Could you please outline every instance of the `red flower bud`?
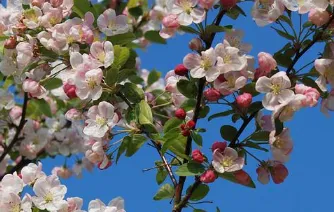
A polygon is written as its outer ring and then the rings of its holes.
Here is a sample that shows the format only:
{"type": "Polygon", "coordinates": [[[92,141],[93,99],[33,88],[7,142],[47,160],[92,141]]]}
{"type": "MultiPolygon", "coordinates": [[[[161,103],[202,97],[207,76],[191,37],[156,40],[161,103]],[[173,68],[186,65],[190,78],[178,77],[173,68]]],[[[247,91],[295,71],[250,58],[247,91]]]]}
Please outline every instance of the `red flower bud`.
{"type": "Polygon", "coordinates": [[[189,129],[194,129],[196,124],[193,120],[191,120],[186,123],[186,127],[189,129]]]}
{"type": "Polygon", "coordinates": [[[104,170],[108,168],[112,165],[112,163],[109,159],[106,165],[105,162],[106,161],[102,161],[97,164],[99,165],[97,165],[100,170],[104,170]]]}
{"type": "Polygon", "coordinates": [[[184,120],[186,116],[186,111],[184,109],[180,108],[175,111],[175,116],[179,119],[180,119],[184,120]]]}
{"type": "Polygon", "coordinates": [[[249,175],[243,170],[239,170],[235,172],[234,171],[235,180],[236,178],[237,182],[243,185],[249,185],[251,183],[251,179],[249,175]]]}
{"type": "Polygon", "coordinates": [[[188,71],[188,69],[182,64],[180,64],[176,66],[174,70],[175,74],[180,76],[184,76],[187,75],[188,71]]]}
{"type": "Polygon", "coordinates": [[[4,44],[4,47],[7,49],[13,49],[15,48],[17,44],[17,40],[16,37],[12,36],[6,40],[4,44]]]}
{"type": "Polygon", "coordinates": [[[197,149],[195,150],[193,150],[192,154],[192,158],[195,162],[199,163],[203,163],[205,159],[201,151],[197,149]]]}
{"type": "Polygon", "coordinates": [[[220,0],[221,5],[225,8],[223,9],[229,9],[235,6],[236,5],[238,0],[220,0]]]}
{"type": "Polygon", "coordinates": [[[204,90],[204,95],[207,100],[210,101],[218,101],[220,99],[221,95],[219,91],[217,89],[213,88],[211,88],[207,89],[205,92],[204,90]]]}
{"type": "Polygon", "coordinates": [[[252,101],[252,95],[248,93],[244,93],[240,95],[236,98],[236,102],[239,108],[247,108],[251,105],[252,101]]]}
{"type": "Polygon", "coordinates": [[[212,152],[214,152],[217,148],[219,151],[219,152],[223,153],[224,151],[227,146],[227,142],[214,142],[211,148],[212,148],[212,152]]]}
{"type": "Polygon", "coordinates": [[[186,137],[190,136],[190,131],[188,130],[183,130],[181,133],[182,135],[186,137]]]}
{"type": "Polygon", "coordinates": [[[194,51],[201,51],[203,47],[202,42],[199,38],[193,38],[189,43],[189,48],[194,51]]]}
{"type": "Polygon", "coordinates": [[[203,173],[200,177],[200,181],[204,183],[211,183],[215,181],[216,179],[216,175],[214,171],[212,170],[207,170],[207,171],[203,173]]]}
{"type": "Polygon", "coordinates": [[[76,92],[76,86],[74,85],[68,84],[70,83],[66,83],[63,85],[63,89],[66,95],[71,99],[76,98],[77,96],[75,90],[76,92]]]}
{"type": "Polygon", "coordinates": [[[285,178],[287,177],[289,173],[288,174],[288,169],[282,164],[277,164],[273,166],[270,170],[271,175],[273,180],[275,184],[279,184],[283,182],[284,182],[285,178]]]}

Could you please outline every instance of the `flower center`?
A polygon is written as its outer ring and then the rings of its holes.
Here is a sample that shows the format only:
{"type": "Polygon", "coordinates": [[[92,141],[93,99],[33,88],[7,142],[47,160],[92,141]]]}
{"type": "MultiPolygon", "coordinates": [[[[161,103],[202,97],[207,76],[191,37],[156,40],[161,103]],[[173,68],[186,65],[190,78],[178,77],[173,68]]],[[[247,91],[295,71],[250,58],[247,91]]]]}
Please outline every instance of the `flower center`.
{"type": "Polygon", "coordinates": [[[212,64],[209,58],[204,58],[201,62],[201,66],[203,69],[207,71],[208,69],[212,67],[212,64]]]}
{"type": "Polygon", "coordinates": [[[49,203],[53,201],[53,197],[51,193],[49,191],[49,194],[48,192],[44,198],[45,202],[48,203],[49,203]]]}
{"type": "Polygon", "coordinates": [[[108,24],[108,28],[112,29],[113,28],[115,27],[115,21],[114,20],[110,20],[108,24]]]}
{"type": "Polygon", "coordinates": [[[97,59],[101,62],[104,62],[105,58],[105,52],[100,52],[98,55],[97,59]]]}
{"type": "Polygon", "coordinates": [[[230,64],[232,61],[231,56],[227,54],[223,56],[223,60],[225,64],[230,64]]]}
{"type": "Polygon", "coordinates": [[[284,147],[284,142],[285,144],[284,140],[280,139],[282,138],[276,137],[276,139],[274,143],[273,142],[273,146],[279,149],[285,148],[284,147]]]}
{"type": "Polygon", "coordinates": [[[233,165],[233,158],[231,157],[224,157],[224,158],[221,164],[223,167],[229,167],[233,165]]]}
{"type": "Polygon", "coordinates": [[[38,22],[38,18],[34,10],[32,9],[28,9],[30,10],[26,10],[24,13],[24,16],[29,20],[35,22],[35,23],[38,22]]]}
{"type": "Polygon", "coordinates": [[[39,144],[39,140],[36,136],[33,140],[32,144],[34,145],[38,145],[39,144]]]}
{"type": "Polygon", "coordinates": [[[272,92],[273,93],[276,95],[279,95],[281,91],[281,86],[277,84],[275,84],[271,86],[272,92]]]}
{"type": "Polygon", "coordinates": [[[20,212],[21,210],[20,204],[17,204],[13,205],[10,212],[20,212]]]}
{"type": "Polygon", "coordinates": [[[101,117],[97,116],[95,122],[96,120],[96,123],[100,126],[102,126],[106,124],[106,119],[105,119],[101,117]]]}
{"type": "Polygon", "coordinates": [[[97,84],[95,80],[93,77],[89,77],[86,81],[88,86],[90,89],[94,89],[97,85],[97,84]]]}
{"type": "Polygon", "coordinates": [[[240,47],[240,43],[241,43],[239,39],[235,38],[232,38],[230,41],[230,45],[234,47],[239,48],[240,47]]]}
{"type": "Polygon", "coordinates": [[[185,0],[181,0],[180,3],[180,7],[182,7],[185,12],[189,15],[190,14],[192,10],[191,3],[189,1],[185,0]]]}

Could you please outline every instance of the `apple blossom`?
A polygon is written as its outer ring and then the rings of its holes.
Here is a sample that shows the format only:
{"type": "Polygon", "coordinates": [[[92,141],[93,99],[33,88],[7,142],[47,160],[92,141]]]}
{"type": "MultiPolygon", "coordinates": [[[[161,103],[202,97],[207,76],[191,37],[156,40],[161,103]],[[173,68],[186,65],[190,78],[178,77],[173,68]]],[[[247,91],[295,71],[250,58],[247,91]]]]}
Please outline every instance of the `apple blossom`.
{"type": "Polygon", "coordinates": [[[322,10],[322,11],[326,10],[326,9],[328,5],[328,0],[305,0],[301,1],[297,0],[282,0],[283,3],[287,8],[288,9],[292,11],[297,11],[301,14],[303,14],[309,12],[312,8],[316,8],[322,10]]]}
{"type": "Polygon", "coordinates": [[[120,15],[116,16],[116,14],[114,10],[112,9],[107,9],[98,17],[97,22],[99,28],[101,32],[105,33],[108,36],[116,35],[125,33],[129,31],[129,27],[127,21],[127,16],[123,15],[120,15]]]}
{"type": "Polygon", "coordinates": [[[225,34],[225,40],[229,43],[231,47],[235,47],[235,48],[239,49],[239,53],[244,54],[245,54],[251,51],[252,46],[250,44],[242,43],[242,40],[244,36],[244,31],[240,30],[232,29],[231,31],[227,31],[225,34]]]}
{"type": "Polygon", "coordinates": [[[317,26],[319,27],[325,24],[329,21],[330,17],[330,15],[327,11],[323,11],[316,8],[312,8],[309,13],[308,17],[310,22],[311,22],[317,26]]]}
{"type": "Polygon", "coordinates": [[[333,70],[334,64],[334,60],[332,59],[316,59],[314,63],[316,69],[319,73],[320,74],[319,78],[315,81],[318,85],[322,91],[327,91],[327,83],[328,83],[332,86],[334,86],[334,68],[333,70]]]}
{"type": "Polygon", "coordinates": [[[39,162],[38,165],[37,165],[33,163],[28,164],[27,166],[23,167],[20,174],[21,174],[22,180],[25,184],[34,184],[35,180],[39,178],[44,177],[46,176],[44,172],[42,170],[42,163],[39,162]]]}
{"type": "Polygon", "coordinates": [[[307,86],[306,86],[302,84],[297,84],[295,87],[295,93],[298,94],[303,94],[305,97],[302,101],[303,106],[307,106],[312,107],[316,106],[320,97],[320,94],[318,90],[314,88],[307,86]]]}
{"type": "Polygon", "coordinates": [[[93,99],[91,100],[96,100],[100,98],[102,94],[102,89],[101,84],[100,86],[102,80],[103,74],[102,70],[98,68],[99,69],[93,69],[86,72],[78,72],[76,75],[75,83],[76,89],[76,94],[80,99],[84,100],[88,100],[93,99]]]}
{"type": "Polygon", "coordinates": [[[194,161],[198,163],[203,163],[205,159],[202,152],[200,150],[196,149],[192,151],[192,157],[193,161],[194,161]]]}
{"type": "Polygon", "coordinates": [[[260,52],[258,55],[259,67],[259,69],[265,72],[266,74],[269,73],[277,67],[277,63],[275,59],[268,53],[264,52],[260,52]]]}
{"type": "Polygon", "coordinates": [[[232,71],[230,72],[229,72],[219,76],[214,82],[214,88],[218,90],[219,90],[220,93],[225,96],[230,94],[238,90],[246,85],[247,81],[247,78],[240,72],[232,71]]]}
{"type": "Polygon", "coordinates": [[[206,99],[206,100],[214,102],[214,101],[218,101],[221,97],[221,95],[219,91],[220,90],[218,90],[214,88],[210,88],[204,91],[204,95],[206,99]]]}
{"type": "Polygon", "coordinates": [[[178,15],[178,21],[180,25],[187,26],[193,23],[199,23],[203,21],[205,17],[205,10],[201,8],[197,8],[196,5],[198,4],[198,0],[175,0],[174,3],[172,11],[173,14],[178,15]]]}
{"type": "Polygon", "coordinates": [[[106,211],[115,212],[125,212],[124,207],[124,201],[122,198],[118,197],[109,202],[109,203],[107,206],[100,200],[99,199],[93,200],[89,203],[88,210],[88,212],[102,212],[106,211]]]}
{"type": "Polygon", "coordinates": [[[113,62],[114,60],[114,56],[113,47],[112,43],[108,41],[102,42],[97,41],[92,44],[90,48],[90,52],[93,57],[99,61],[104,68],[108,68],[113,62]]]}
{"type": "Polygon", "coordinates": [[[244,164],[244,158],[238,156],[238,155],[237,151],[229,147],[226,147],[223,152],[220,152],[217,148],[213,153],[213,159],[212,164],[215,170],[220,173],[228,172],[232,172],[237,171],[243,168],[244,164]]]}
{"type": "Polygon", "coordinates": [[[217,141],[213,143],[211,149],[213,153],[216,149],[217,150],[221,153],[222,153],[224,152],[226,147],[227,147],[227,142],[217,142],[217,141]]]}
{"type": "Polygon", "coordinates": [[[258,26],[264,26],[273,22],[277,20],[283,13],[285,9],[283,2],[280,0],[255,0],[254,6],[253,6],[251,14],[252,14],[253,18],[258,26]]]}
{"type": "Polygon", "coordinates": [[[13,94],[9,93],[2,89],[0,89],[0,112],[3,109],[8,110],[12,109],[15,105],[14,97],[13,94]]]}
{"type": "Polygon", "coordinates": [[[278,161],[283,163],[288,161],[289,160],[289,156],[293,148],[293,144],[291,139],[289,130],[288,128],[284,128],[282,132],[278,135],[276,137],[275,133],[277,132],[273,131],[271,132],[269,137],[269,141],[274,160],[278,161]]]}
{"type": "Polygon", "coordinates": [[[323,112],[326,116],[330,116],[329,115],[328,111],[334,111],[334,89],[332,89],[329,93],[328,97],[322,100],[321,105],[321,112],[323,112]]]}
{"type": "Polygon", "coordinates": [[[291,100],[294,96],[294,91],[290,90],[291,84],[289,77],[285,74],[287,73],[282,71],[277,73],[270,78],[266,77],[267,76],[260,77],[256,83],[256,90],[261,93],[267,93],[262,101],[264,107],[268,110],[274,110],[277,105],[286,103],[291,100]]]}
{"type": "Polygon", "coordinates": [[[40,8],[35,6],[33,6],[33,7],[27,10],[25,10],[23,15],[24,15],[23,23],[30,29],[36,29],[38,26],[39,28],[40,20],[41,15],[42,17],[42,12],[40,8]]]}
{"type": "Polygon", "coordinates": [[[0,188],[1,192],[18,194],[23,191],[24,184],[22,180],[17,174],[18,173],[13,173],[15,174],[6,174],[3,178],[0,183],[0,188]]]}
{"type": "Polygon", "coordinates": [[[282,122],[285,122],[291,120],[295,112],[299,110],[303,107],[303,102],[306,98],[305,96],[300,94],[297,94],[288,101],[277,106],[273,112],[273,118],[280,118],[278,119],[282,122]]]}
{"type": "Polygon", "coordinates": [[[242,94],[238,96],[237,95],[236,101],[237,105],[241,108],[247,108],[251,105],[252,101],[252,95],[248,93],[244,93],[242,94]]]}
{"type": "Polygon", "coordinates": [[[18,211],[21,212],[31,212],[32,204],[31,196],[28,194],[25,195],[21,200],[20,196],[14,193],[5,193],[3,199],[6,199],[1,203],[0,201],[0,207],[3,211],[14,212],[18,211]]]}

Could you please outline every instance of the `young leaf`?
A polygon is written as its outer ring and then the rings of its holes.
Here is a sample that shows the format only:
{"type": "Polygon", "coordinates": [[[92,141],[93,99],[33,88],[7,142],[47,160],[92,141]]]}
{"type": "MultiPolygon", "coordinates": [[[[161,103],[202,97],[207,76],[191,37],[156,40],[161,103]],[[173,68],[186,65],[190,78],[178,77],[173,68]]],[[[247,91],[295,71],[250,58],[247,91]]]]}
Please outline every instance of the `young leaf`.
{"type": "Polygon", "coordinates": [[[148,86],[152,85],[154,83],[159,80],[160,76],[161,76],[161,72],[155,71],[157,70],[153,70],[149,73],[147,81],[148,86]]]}
{"type": "Polygon", "coordinates": [[[193,162],[189,162],[182,165],[175,171],[176,174],[180,176],[193,176],[200,175],[205,171],[205,167],[201,164],[193,162]]]}
{"type": "Polygon", "coordinates": [[[43,85],[45,89],[50,90],[58,88],[62,86],[63,84],[61,79],[57,78],[51,78],[47,80],[42,83],[42,87],[43,85]]]}
{"type": "Polygon", "coordinates": [[[256,149],[267,152],[270,150],[267,149],[262,147],[258,144],[251,141],[247,141],[243,146],[251,148],[256,149]]]}
{"type": "Polygon", "coordinates": [[[112,65],[112,67],[118,69],[118,70],[126,63],[129,58],[130,54],[130,50],[128,48],[124,47],[122,47],[117,45],[115,46],[114,47],[114,61],[112,65]]]}
{"type": "Polygon", "coordinates": [[[147,140],[146,137],[140,134],[133,134],[128,141],[127,145],[126,156],[129,157],[130,157],[136,153],[139,149],[145,142],[147,140]]]}
{"type": "Polygon", "coordinates": [[[191,134],[191,136],[195,143],[200,147],[202,147],[203,140],[201,135],[197,132],[196,131],[192,131],[191,134]]]}
{"type": "Polygon", "coordinates": [[[147,40],[155,43],[162,44],[166,44],[166,40],[160,36],[159,31],[147,31],[144,36],[147,40]]]}
{"type": "Polygon", "coordinates": [[[140,109],[139,118],[139,123],[142,124],[151,124],[153,121],[153,117],[152,113],[151,108],[146,101],[142,100],[139,104],[139,111],[140,109]]]}
{"type": "Polygon", "coordinates": [[[185,97],[190,98],[195,98],[196,96],[197,91],[197,87],[194,82],[182,79],[178,81],[177,86],[178,89],[185,97]]]}
{"type": "Polygon", "coordinates": [[[49,104],[43,99],[38,99],[38,100],[36,99],[35,101],[37,105],[38,110],[42,112],[45,115],[49,117],[53,116],[52,115],[52,114],[49,104]]]}
{"type": "Polygon", "coordinates": [[[163,130],[165,134],[169,132],[170,130],[175,128],[179,128],[180,124],[184,121],[175,117],[174,117],[170,119],[164,124],[164,126],[163,130]]]}
{"type": "Polygon", "coordinates": [[[125,83],[123,87],[122,85],[121,91],[126,97],[128,100],[134,103],[138,103],[139,102],[143,99],[144,99],[144,94],[143,90],[136,85],[132,83],[125,83]]]}
{"type": "Polygon", "coordinates": [[[234,113],[234,110],[229,110],[215,114],[211,115],[208,119],[208,121],[212,121],[210,120],[221,117],[225,117],[230,115],[234,113]]]}
{"type": "Polygon", "coordinates": [[[174,189],[170,184],[166,184],[161,187],[160,188],[153,198],[154,200],[158,200],[169,199],[173,197],[174,193],[174,189]]]}
{"type": "Polygon", "coordinates": [[[119,70],[116,68],[110,67],[110,68],[106,70],[106,76],[105,80],[106,84],[110,86],[114,86],[118,80],[118,76],[119,70]]]}
{"type": "Polygon", "coordinates": [[[166,170],[163,168],[159,168],[156,175],[156,181],[158,185],[162,184],[165,180],[168,174],[166,170]]]}
{"type": "MultiPolygon", "coordinates": [[[[190,200],[194,201],[198,201],[202,199],[207,195],[210,190],[209,186],[208,186],[205,184],[200,184],[194,191],[191,196],[190,199],[190,200]]],[[[191,187],[190,187],[186,190],[188,191],[191,187]]]]}
{"type": "Polygon", "coordinates": [[[250,140],[261,141],[267,141],[269,140],[269,136],[270,132],[264,131],[256,131],[258,132],[254,132],[250,137],[250,140]]]}
{"type": "Polygon", "coordinates": [[[111,36],[106,39],[111,42],[114,45],[125,45],[131,42],[136,39],[136,36],[131,32],[127,32],[129,33],[120,34],[111,36]]]}
{"type": "Polygon", "coordinates": [[[222,138],[228,141],[232,141],[235,137],[237,133],[237,129],[235,127],[228,125],[223,125],[220,130],[220,131],[222,138]]]}

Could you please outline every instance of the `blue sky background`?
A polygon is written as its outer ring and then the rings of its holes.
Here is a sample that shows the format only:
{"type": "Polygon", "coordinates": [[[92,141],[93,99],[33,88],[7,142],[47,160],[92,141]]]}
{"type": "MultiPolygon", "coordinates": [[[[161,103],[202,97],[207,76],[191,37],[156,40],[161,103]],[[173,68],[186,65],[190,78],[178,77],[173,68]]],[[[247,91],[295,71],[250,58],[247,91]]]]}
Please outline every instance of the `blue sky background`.
{"type": "MultiPolygon", "coordinates": [[[[214,204],[203,204],[195,206],[209,212],[215,211],[215,207],[219,206],[222,212],[236,211],[259,212],[323,212],[334,211],[332,191],[334,187],[333,151],[334,147],[333,130],[333,119],[324,117],[319,107],[304,109],[297,113],[292,121],[288,122],[287,126],[291,129],[291,133],[295,146],[291,156],[291,160],[287,164],[289,175],[285,182],[280,185],[271,184],[264,186],[258,183],[256,189],[251,189],[219,179],[211,186],[211,190],[205,200],[214,201],[214,204]]],[[[155,182],[155,170],[143,173],[141,169],[153,167],[155,159],[159,161],[159,157],[154,149],[146,145],[132,158],[122,157],[119,163],[104,171],[96,170],[92,173],[84,173],[84,177],[80,180],[73,178],[61,181],[68,187],[67,197],[78,196],[84,198],[86,210],[89,201],[98,197],[106,203],[116,196],[122,196],[126,202],[126,211],[131,212],[167,212],[172,210],[169,201],[154,201],[153,197],[159,187],[155,182]]],[[[246,31],[244,40],[254,46],[250,54],[256,57],[259,52],[265,51],[273,54],[287,43],[268,26],[263,28],[257,27],[250,16],[252,3],[241,3],[242,8],[246,11],[249,17],[243,17],[235,21],[224,16],[222,25],[233,24],[235,28],[246,31]]],[[[192,35],[184,35],[168,40],[168,45],[152,45],[145,51],[139,51],[142,63],[142,67],[150,70],[155,68],[165,73],[173,68],[176,64],[181,63],[184,56],[191,51],[187,47],[192,35]]],[[[231,124],[229,117],[224,119],[217,119],[208,123],[204,120],[200,120],[198,127],[210,126],[207,132],[203,135],[204,141],[203,151],[209,154],[209,149],[214,141],[221,140],[219,131],[220,125],[231,124]]],[[[48,159],[43,162],[44,168],[47,173],[51,172],[52,167],[63,164],[64,158],[58,157],[54,159],[48,159]]],[[[305,64],[315,59],[321,50],[321,45],[314,48],[300,60],[301,64],[305,64]]],[[[256,181],[256,162],[249,157],[249,163],[246,169],[256,181]]],[[[252,126],[241,136],[245,137],[252,133],[252,126]]],[[[217,35],[216,42],[222,41],[223,33],[217,35]]],[[[263,155],[262,159],[268,159],[271,155],[263,155]]],[[[235,126],[240,127],[240,121],[235,126]]],[[[190,177],[187,182],[193,182],[190,177]]],[[[192,211],[190,208],[183,211],[192,211]]],[[[224,107],[218,110],[223,111],[224,107]]]]}

